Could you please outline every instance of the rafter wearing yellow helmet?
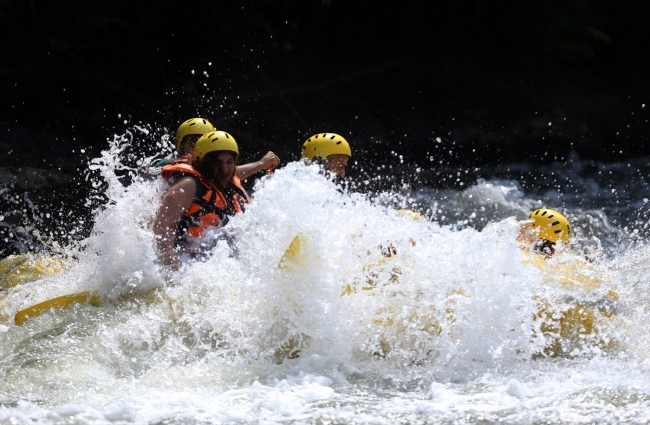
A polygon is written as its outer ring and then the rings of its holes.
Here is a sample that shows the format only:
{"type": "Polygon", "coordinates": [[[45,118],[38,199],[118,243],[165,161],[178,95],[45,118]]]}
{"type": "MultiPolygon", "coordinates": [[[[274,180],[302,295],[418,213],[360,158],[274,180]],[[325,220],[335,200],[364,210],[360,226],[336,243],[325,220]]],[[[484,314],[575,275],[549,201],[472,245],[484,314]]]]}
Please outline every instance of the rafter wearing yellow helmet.
{"type": "Polygon", "coordinates": [[[541,208],[533,211],[529,216],[529,220],[521,226],[520,233],[517,240],[521,242],[525,242],[533,245],[533,249],[548,256],[554,255],[555,249],[555,244],[559,241],[568,242],[572,235],[572,230],[569,222],[566,217],[557,211],[546,208],[541,208]]]}
{"type": "Polygon", "coordinates": [[[339,177],[345,177],[345,172],[349,158],[352,156],[351,149],[347,141],[341,136],[334,133],[318,133],[308,139],[302,146],[302,156],[313,161],[321,162],[326,169],[339,177]]]}
{"type": "Polygon", "coordinates": [[[194,147],[194,157],[200,160],[203,159],[206,154],[217,151],[228,151],[235,154],[235,159],[237,159],[239,155],[239,149],[234,137],[223,131],[212,131],[207,133],[199,138],[194,147]]]}
{"type": "MultiPolygon", "coordinates": [[[[193,158],[196,143],[205,134],[216,131],[215,127],[206,119],[202,118],[192,118],[185,121],[179,126],[176,136],[176,146],[178,153],[178,157],[174,158],[167,158],[158,162],[155,166],[162,167],[179,163],[191,164],[193,158]]],[[[243,180],[259,171],[266,170],[270,170],[276,167],[280,164],[280,158],[274,153],[270,151],[259,160],[255,162],[248,163],[237,167],[237,176],[243,180]]]]}
{"type": "Polygon", "coordinates": [[[556,244],[560,240],[568,242],[572,234],[571,227],[566,217],[557,211],[550,209],[542,208],[534,211],[530,214],[529,219],[533,220],[533,229],[538,230],[538,238],[548,240],[556,244]]]}
{"type": "Polygon", "coordinates": [[[239,148],[233,136],[223,131],[211,131],[201,136],[194,147],[194,156],[191,163],[174,162],[165,166],[162,171],[163,178],[173,182],[162,200],[154,221],[153,226],[157,246],[162,262],[173,269],[178,269],[179,263],[178,251],[191,256],[208,256],[214,246],[202,239],[208,229],[225,225],[231,216],[244,210],[244,205],[250,201],[236,174],[236,161],[239,154],[239,148]]]}
{"type": "Polygon", "coordinates": [[[203,135],[216,130],[214,126],[207,120],[203,118],[193,118],[188,120],[187,120],[180,125],[177,131],[176,138],[176,147],[178,152],[182,155],[186,154],[191,156],[193,152],[196,141],[203,135]]]}

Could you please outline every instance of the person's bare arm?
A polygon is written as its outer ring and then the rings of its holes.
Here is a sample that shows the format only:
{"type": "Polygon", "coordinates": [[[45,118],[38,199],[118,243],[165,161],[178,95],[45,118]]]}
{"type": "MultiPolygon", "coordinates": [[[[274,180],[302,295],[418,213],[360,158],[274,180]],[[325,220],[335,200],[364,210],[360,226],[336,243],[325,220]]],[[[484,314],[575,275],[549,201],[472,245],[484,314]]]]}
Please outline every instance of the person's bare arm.
{"type": "Polygon", "coordinates": [[[183,215],[189,208],[192,204],[196,191],[196,184],[193,178],[188,177],[184,177],[170,188],[163,198],[154,220],[153,229],[159,254],[163,263],[174,270],[178,269],[178,259],[174,252],[174,248],[177,226],[183,215]]]}
{"type": "Polygon", "coordinates": [[[280,160],[275,153],[269,151],[263,158],[258,161],[250,163],[237,166],[236,174],[239,179],[243,180],[261,170],[268,170],[272,169],[276,167],[280,164],[280,160]]]}

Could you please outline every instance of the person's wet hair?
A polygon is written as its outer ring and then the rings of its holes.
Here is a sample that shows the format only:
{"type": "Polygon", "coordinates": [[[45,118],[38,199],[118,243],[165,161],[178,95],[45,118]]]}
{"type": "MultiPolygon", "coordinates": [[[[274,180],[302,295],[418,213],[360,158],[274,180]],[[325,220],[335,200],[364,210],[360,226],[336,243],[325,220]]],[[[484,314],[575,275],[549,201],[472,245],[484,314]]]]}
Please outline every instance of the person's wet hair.
{"type": "MultiPolygon", "coordinates": [[[[196,159],[192,162],[192,166],[202,175],[216,185],[219,189],[223,190],[227,188],[220,187],[218,181],[218,177],[215,171],[215,167],[218,161],[218,156],[222,151],[213,151],[208,153],[201,159],[196,159]]],[[[237,157],[232,152],[226,151],[232,154],[235,158],[235,163],[237,166],[237,157]]],[[[228,185],[232,184],[233,179],[236,172],[236,169],[230,181],[228,185]]]]}

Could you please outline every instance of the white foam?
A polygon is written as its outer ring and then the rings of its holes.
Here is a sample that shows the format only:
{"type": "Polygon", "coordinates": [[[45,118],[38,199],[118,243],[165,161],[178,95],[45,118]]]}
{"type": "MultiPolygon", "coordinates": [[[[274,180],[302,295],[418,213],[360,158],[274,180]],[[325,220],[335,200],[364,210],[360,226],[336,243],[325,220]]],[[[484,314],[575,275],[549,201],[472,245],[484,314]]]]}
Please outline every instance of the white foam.
{"type": "MultiPolygon", "coordinates": [[[[520,217],[531,201],[516,184],[482,181],[449,199],[435,201],[448,210],[495,205],[504,213],[482,226],[441,225],[436,221],[414,219],[362,194],[346,193],[320,173],[317,167],[294,162],[257,182],[253,204],[230,221],[227,230],[237,238],[238,256],[222,241],[206,261],[187,264],[168,282],[156,263],[155,243],[149,226],[164,185],[158,180],[137,180],[125,187],[115,175],[120,166],[118,143],[95,163],[107,184],[108,203],[97,212],[93,234],[71,252],[76,259],[65,272],[12,292],[13,308],[66,291],[92,291],[101,295],[102,306],[75,305],[68,309],[48,312],[19,328],[12,325],[0,332],[0,396],[13,406],[0,408],[0,420],[55,422],[63,418],[100,423],[107,421],[145,423],[195,421],[257,423],[333,421],[385,422],[398,417],[415,423],[430,414],[448,421],[475,419],[532,422],[543,419],[569,421],[644,419],[648,405],[644,395],[650,388],[645,325],[650,304],[645,291],[647,250],[641,246],[615,258],[595,255],[589,273],[603,284],[591,297],[601,297],[606,288],[617,292],[628,311],[610,320],[600,335],[620,342],[613,352],[599,348],[587,339],[572,346],[577,358],[544,359],[543,349],[549,342],[535,318],[544,300],[559,300],[568,293],[562,285],[548,281],[539,267],[524,262],[526,254],[515,243],[520,217]],[[299,262],[282,269],[277,266],[295,235],[302,235],[299,262]],[[620,407],[607,407],[616,399],[620,407]]],[[[572,244],[548,264],[559,267],[581,259],[582,251],[572,244]]]]}

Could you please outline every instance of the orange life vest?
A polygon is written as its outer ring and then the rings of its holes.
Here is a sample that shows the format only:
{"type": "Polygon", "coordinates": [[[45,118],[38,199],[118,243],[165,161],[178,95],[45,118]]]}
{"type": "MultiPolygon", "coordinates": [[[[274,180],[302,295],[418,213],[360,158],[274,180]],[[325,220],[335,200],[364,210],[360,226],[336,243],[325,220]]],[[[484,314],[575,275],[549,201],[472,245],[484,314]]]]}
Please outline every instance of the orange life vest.
{"type": "Polygon", "coordinates": [[[225,194],[213,184],[206,179],[195,169],[191,165],[182,163],[165,165],[161,171],[163,179],[168,180],[173,177],[177,179],[187,176],[192,177],[196,182],[196,193],[192,204],[185,213],[177,228],[176,241],[177,245],[185,246],[191,239],[200,237],[209,227],[227,223],[229,217],[244,210],[244,204],[248,203],[248,199],[238,177],[234,175],[233,184],[227,189],[225,194]]]}

